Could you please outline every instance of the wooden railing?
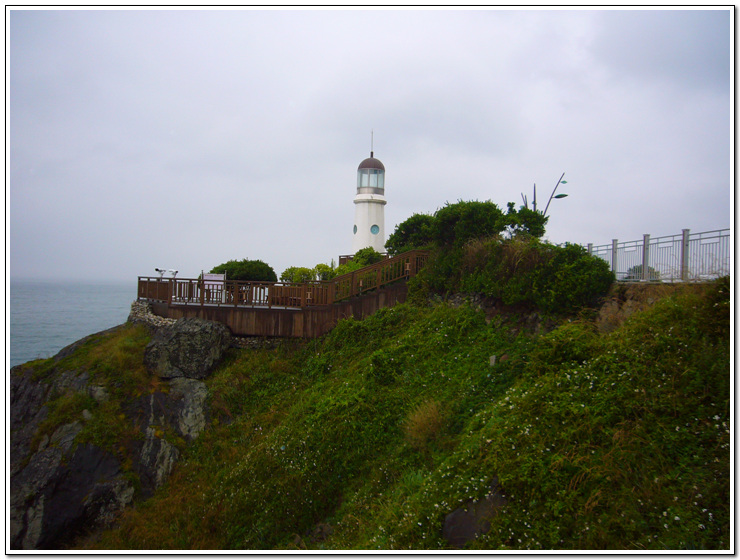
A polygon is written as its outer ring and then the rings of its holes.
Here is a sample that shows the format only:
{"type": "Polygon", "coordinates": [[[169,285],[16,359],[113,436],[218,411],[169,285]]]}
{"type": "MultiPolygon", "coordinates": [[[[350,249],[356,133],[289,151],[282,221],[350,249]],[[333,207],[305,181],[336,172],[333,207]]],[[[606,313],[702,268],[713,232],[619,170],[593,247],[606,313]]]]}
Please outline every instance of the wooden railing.
{"type": "Polygon", "coordinates": [[[327,281],[302,283],[234,281],[228,280],[221,282],[196,279],[164,279],[157,277],[138,277],[138,299],[165,302],[176,305],[197,305],[247,307],[269,307],[300,308],[324,306],[374,290],[388,284],[413,277],[425,265],[428,258],[428,251],[410,251],[327,281]]]}
{"type": "Polygon", "coordinates": [[[406,280],[416,275],[421,268],[425,265],[430,252],[418,250],[404,253],[400,255],[386,259],[378,263],[364,267],[355,271],[335,278],[331,280],[335,287],[334,296],[334,301],[340,301],[347,298],[352,297],[400,280],[406,280]]]}

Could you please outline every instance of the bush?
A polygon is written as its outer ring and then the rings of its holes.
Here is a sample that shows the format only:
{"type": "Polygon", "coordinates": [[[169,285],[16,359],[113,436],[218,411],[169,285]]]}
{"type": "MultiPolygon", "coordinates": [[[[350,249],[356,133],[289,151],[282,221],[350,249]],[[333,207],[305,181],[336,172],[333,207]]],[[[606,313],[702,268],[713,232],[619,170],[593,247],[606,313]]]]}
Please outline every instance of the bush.
{"type": "Polygon", "coordinates": [[[540,338],[531,354],[532,361],[541,364],[540,370],[545,368],[557,370],[565,365],[580,364],[598,353],[597,346],[599,342],[599,338],[596,328],[592,323],[580,322],[574,322],[565,324],[540,338]]]}
{"type": "Polygon", "coordinates": [[[289,267],[281,274],[280,279],[282,282],[303,283],[314,281],[316,276],[315,269],[311,269],[306,267],[289,267]]]}
{"type": "Polygon", "coordinates": [[[403,426],[404,434],[406,442],[416,449],[422,451],[426,449],[428,443],[438,438],[444,428],[446,423],[441,404],[434,400],[429,400],[422,403],[413,410],[406,419],[403,426]]]}
{"type": "Polygon", "coordinates": [[[580,245],[567,243],[561,247],[554,247],[553,258],[548,269],[541,272],[542,280],[541,285],[546,288],[543,294],[538,295],[539,306],[545,310],[570,312],[586,306],[594,306],[598,304],[598,300],[606,294],[615,278],[607,262],[600,258],[588,254],[587,250],[580,245]],[[552,283],[547,286],[548,277],[552,283]]]}
{"type": "Polygon", "coordinates": [[[319,281],[327,281],[332,279],[336,274],[333,260],[331,266],[326,264],[320,263],[316,265],[314,269],[316,277],[319,281]]]}
{"type": "MultiPolygon", "coordinates": [[[[632,267],[627,271],[627,274],[624,280],[643,280],[643,265],[639,264],[632,267]]],[[[660,281],[660,272],[652,267],[648,266],[647,273],[647,281],[660,281]]]]}
{"type": "Polygon", "coordinates": [[[523,235],[540,238],[544,235],[546,224],[549,218],[540,212],[522,206],[518,211],[514,210],[514,203],[509,202],[506,216],[507,224],[507,229],[511,236],[523,235]]]}
{"type": "Polygon", "coordinates": [[[452,246],[461,247],[469,240],[501,233],[505,229],[507,224],[504,214],[498,206],[490,201],[483,202],[477,201],[460,201],[454,204],[448,204],[435,212],[433,230],[433,238],[439,246],[452,246]]]}
{"type": "Polygon", "coordinates": [[[260,260],[253,260],[243,259],[240,261],[234,260],[230,260],[211,269],[210,273],[221,274],[226,274],[226,280],[254,281],[277,282],[277,276],[272,267],[260,260]]]}
{"type": "Polygon", "coordinates": [[[363,267],[364,265],[358,263],[353,260],[340,265],[336,268],[336,272],[335,276],[341,276],[350,273],[363,267]]]}
{"type": "Polygon", "coordinates": [[[389,237],[385,245],[390,255],[397,255],[415,249],[425,248],[433,242],[433,236],[435,220],[433,216],[426,214],[415,214],[397,226],[395,230],[389,237]]]}
{"type": "Polygon", "coordinates": [[[352,260],[337,267],[334,276],[340,276],[370,265],[377,263],[383,259],[383,255],[375,250],[371,247],[367,247],[358,251],[353,257],[352,260]]]}
{"type": "MultiPolygon", "coordinates": [[[[464,291],[479,292],[499,300],[506,305],[519,305],[549,313],[572,313],[583,307],[594,305],[608,290],[614,280],[614,276],[606,262],[590,255],[581,245],[568,244],[557,246],[530,238],[517,238],[505,240],[498,238],[490,238],[469,243],[460,254],[461,279],[459,285],[452,287],[464,291]]],[[[442,260],[451,258],[448,254],[442,260]]]]}
{"type": "Polygon", "coordinates": [[[514,203],[508,203],[506,214],[495,204],[490,201],[459,201],[454,204],[448,203],[437,211],[433,216],[425,214],[415,214],[397,226],[394,232],[389,237],[385,246],[391,256],[415,249],[428,248],[435,245],[439,247],[461,247],[473,240],[499,235],[506,231],[510,237],[518,236],[539,238],[543,236],[548,218],[536,211],[521,207],[518,211],[514,209],[514,203]]]}
{"type": "Polygon", "coordinates": [[[367,247],[358,251],[353,257],[352,261],[361,266],[366,266],[374,264],[381,261],[383,259],[383,255],[375,250],[371,247],[367,247]]]}

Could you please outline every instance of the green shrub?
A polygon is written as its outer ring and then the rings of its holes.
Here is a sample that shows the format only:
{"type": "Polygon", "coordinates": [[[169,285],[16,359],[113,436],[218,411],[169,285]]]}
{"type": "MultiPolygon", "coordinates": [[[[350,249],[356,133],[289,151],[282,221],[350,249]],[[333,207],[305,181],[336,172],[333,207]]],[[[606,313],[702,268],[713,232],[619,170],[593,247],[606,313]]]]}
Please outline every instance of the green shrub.
{"type": "Polygon", "coordinates": [[[541,364],[548,368],[559,368],[564,365],[579,364],[587,360],[598,351],[599,336],[594,325],[590,323],[580,322],[574,322],[565,324],[544,336],[540,337],[531,354],[533,362],[541,364]]]}
{"type": "Polygon", "coordinates": [[[371,246],[358,251],[351,260],[337,267],[334,276],[339,276],[353,272],[361,268],[377,263],[383,259],[383,255],[376,251],[371,246]]]}
{"type": "Polygon", "coordinates": [[[305,267],[289,267],[280,275],[280,281],[284,282],[299,283],[305,283],[314,281],[316,277],[316,270],[305,267]]]}
{"type": "Polygon", "coordinates": [[[277,276],[272,267],[260,260],[255,260],[243,259],[239,261],[235,260],[230,260],[211,269],[210,273],[221,274],[226,274],[226,280],[258,281],[271,282],[277,282],[277,276]]]}
{"type": "Polygon", "coordinates": [[[329,265],[322,263],[317,264],[314,268],[315,273],[316,277],[319,281],[327,281],[332,279],[336,274],[333,259],[332,261],[332,265],[329,265]]]}
{"type": "Polygon", "coordinates": [[[719,279],[708,287],[706,296],[703,300],[701,316],[703,325],[710,338],[719,338],[726,337],[729,324],[731,305],[730,294],[731,296],[730,277],[727,276],[719,279]]]}
{"type": "Polygon", "coordinates": [[[433,238],[438,245],[461,247],[469,240],[501,233],[506,228],[506,220],[504,214],[498,206],[490,201],[483,202],[477,201],[459,201],[454,204],[447,204],[435,212],[433,228],[433,238]]]}
{"type": "Polygon", "coordinates": [[[445,426],[446,422],[442,404],[435,400],[427,400],[422,403],[412,410],[404,422],[403,428],[405,439],[410,445],[418,450],[424,451],[429,443],[440,436],[445,426]]]}
{"type": "Polygon", "coordinates": [[[514,203],[509,202],[508,205],[508,210],[506,215],[507,229],[511,236],[521,236],[521,235],[541,238],[545,232],[545,227],[549,218],[540,212],[522,206],[518,211],[514,209],[514,203]]]}
{"type": "Polygon", "coordinates": [[[396,255],[410,250],[424,248],[430,245],[433,241],[433,237],[435,218],[430,215],[417,213],[398,225],[395,230],[389,237],[385,245],[390,255],[396,255]]]}
{"type": "Polygon", "coordinates": [[[358,251],[357,251],[353,257],[352,261],[364,267],[365,266],[371,265],[381,261],[384,258],[381,254],[371,247],[367,247],[358,251]]]}
{"type": "Polygon", "coordinates": [[[370,355],[370,368],[368,374],[369,379],[380,385],[388,385],[394,382],[399,374],[401,364],[395,361],[394,357],[386,351],[379,350],[370,355]]]}
{"type": "MultiPolygon", "coordinates": [[[[567,243],[563,246],[557,246],[530,238],[499,239],[492,238],[467,244],[459,258],[462,275],[458,290],[480,293],[498,299],[507,305],[518,305],[548,313],[573,313],[584,307],[595,305],[608,290],[614,280],[613,274],[604,260],[592,256],[581,246],[567,243]]],[[[451,256],[444,256],[447,261],[451,261],[451,256]]]]}
{"type": "MultiPolygon", "coordinates": [[[[638,264],[628,269],[627,274],[623,280],[643,280],[643,264],[638,264]]],[[[660,273],[661,272],[650,266],[648,266],[647,273],[647,280],[652,281],[660,281],[660,273]]]]}

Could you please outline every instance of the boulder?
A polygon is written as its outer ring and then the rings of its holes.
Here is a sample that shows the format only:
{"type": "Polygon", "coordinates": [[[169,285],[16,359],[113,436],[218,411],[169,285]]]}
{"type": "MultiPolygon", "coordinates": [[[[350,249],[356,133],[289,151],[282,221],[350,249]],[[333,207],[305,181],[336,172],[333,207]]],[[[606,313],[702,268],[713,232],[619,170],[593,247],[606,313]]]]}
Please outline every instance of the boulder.
{"type": "Polygon", "coordinates": [[[459,508],[449,514],[445,518],[443,528],[443,536],[452,547],[461,548],[465,545],[490,529],[490,520],[498,515],[499,511],[507,502],[499,487],[497,477],[494,477],[489,493],[480,501],[469,501],[463,508],[459,508]]]}
{"type": "Polygon", "coordinates": [[[149,371],[163,379],[183,378],[204,379],[217,364],[231,344],[231,333],[223,324],[198,318],[179,319],[173,326],[157,330],[145,351],[144,362],[149,371]]]}

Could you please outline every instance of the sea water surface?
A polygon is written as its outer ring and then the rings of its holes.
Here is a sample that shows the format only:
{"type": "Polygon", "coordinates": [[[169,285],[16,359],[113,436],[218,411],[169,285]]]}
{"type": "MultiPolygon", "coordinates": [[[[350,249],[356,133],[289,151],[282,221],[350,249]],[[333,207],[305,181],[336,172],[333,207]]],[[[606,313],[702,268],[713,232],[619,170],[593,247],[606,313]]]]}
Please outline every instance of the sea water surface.
{"type": "Polygon", "coordinates": [[[101,281],[29,281],[11,280],[9,294],[9,367],[32,360],[51,357],[64,347],[84,337],[124,323],[129,315],[131,303],[137,298],[136,279],[127,282],[101,281]]]}

